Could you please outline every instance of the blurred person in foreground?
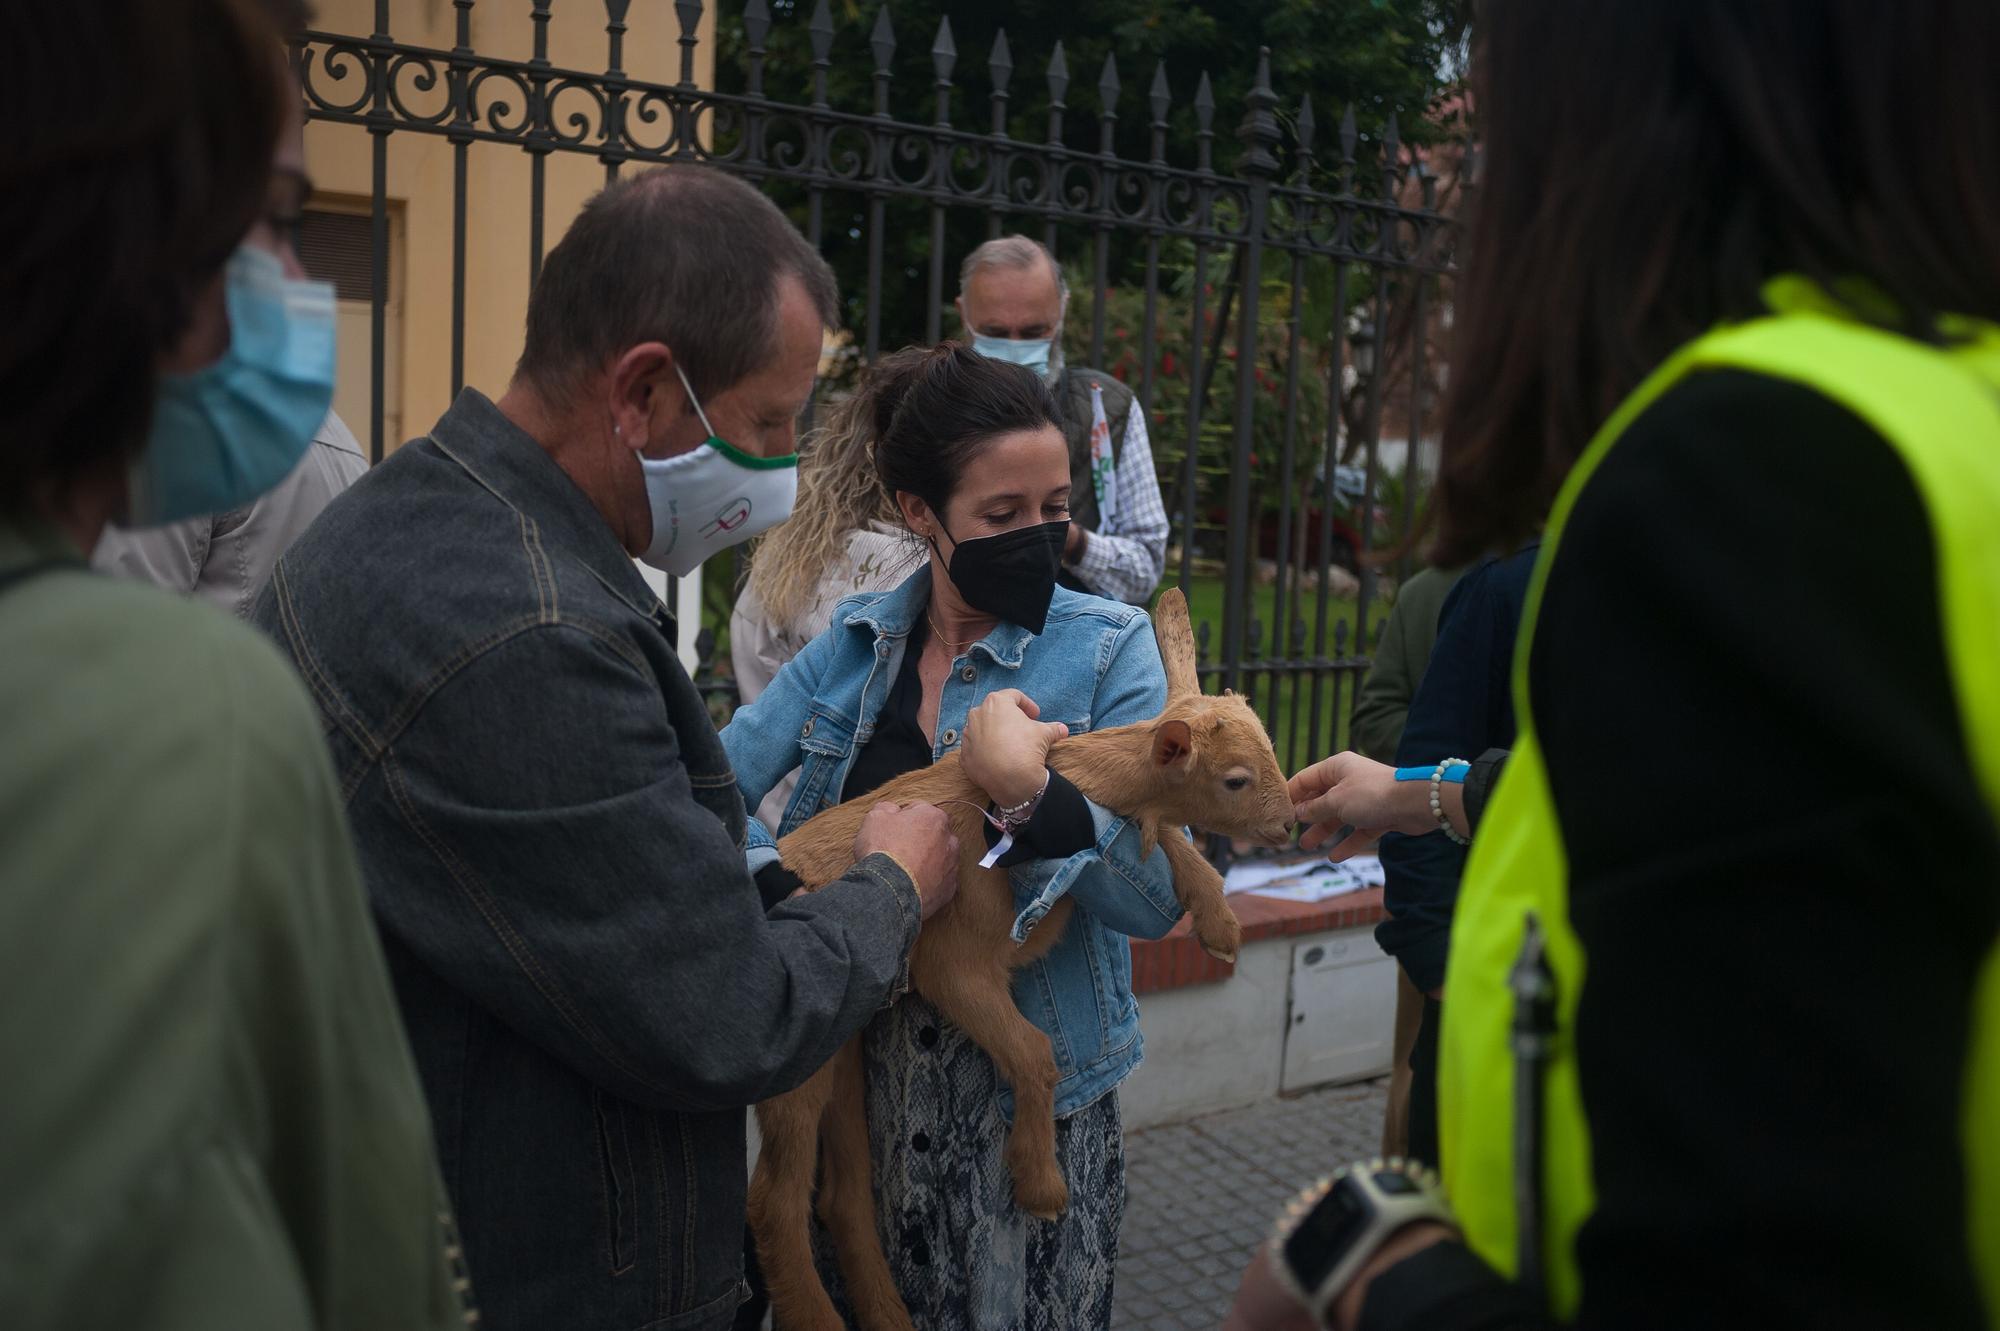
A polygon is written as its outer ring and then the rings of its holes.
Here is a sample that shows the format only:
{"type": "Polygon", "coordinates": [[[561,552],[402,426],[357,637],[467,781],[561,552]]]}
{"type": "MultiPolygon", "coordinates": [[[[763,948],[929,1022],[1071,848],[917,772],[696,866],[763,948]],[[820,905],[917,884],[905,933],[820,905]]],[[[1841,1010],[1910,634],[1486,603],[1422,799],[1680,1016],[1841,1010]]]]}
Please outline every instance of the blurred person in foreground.
{"type": "Polygon", "coordinates": [[[626,177],[592,197],[547,258],[530,295],[525,345],[513,379],[497,401],[468,386],[435,425],[338,498],[281,560],[253,615],[313,681],[414,1051],[487,1326],[497,1331],[658,1326],[690,1331],[729,1326],[742,1295],[747,1105],[800,1084],[903,988],[919,923],[954,894],[957,847],[940,809],[878,804],[857,838],[855,867],[821,891],[794,899],[745,867],[745,805],[704,701],[679,661],[671,618],[632,560],[678,575],[787,517],[796,485],[794,435],[838,301],[829,269],[771,202],[739,179],[679,164],[626,177]]]}
{"type": "Polygon", "coordinates": [[[1364,1164],[1308,1195],[1246,1277],[1231,1326],[1458,1327],[1989,1327],[2000,1325],[2000,324],[2000,108],[1989,79],[2000,58],[2000,10],[1985,0],[1893,7],[1866,0],[1488,0],[1475,59],[1487,174],[1467,238],[1437,511],[1440,562],[1511,548],[1547,522],[1524,613],[1513,688],[1519,735],[1482,815],[1448,761],[1410,782],[1358,755],[1337,755],[1294,779],[1307,841],[1344,855],[1382,829],[1447,825],[1474,845],[1452,927],[1440,1065],[1445,1207],[1410,1168],[1364,1164]]]}
{"type": "Polygon", "coordinates": [[[299,280],[281,225],[295,193],[272,173],[273,153],[296,100],[269,7],[240,0],[93,0],[12,10],[18,117],[0,146],[0,309],[0,735],[0,1325],[9,1328],[445,1328],[465,1322],[423,1099],[368,914],[332,774],[306,692],[264,638],[216,610],[93,573],[85,562],[109,522],[164,523],[245,504],[294,469],[331,397],[332,291],[299,280]]]}

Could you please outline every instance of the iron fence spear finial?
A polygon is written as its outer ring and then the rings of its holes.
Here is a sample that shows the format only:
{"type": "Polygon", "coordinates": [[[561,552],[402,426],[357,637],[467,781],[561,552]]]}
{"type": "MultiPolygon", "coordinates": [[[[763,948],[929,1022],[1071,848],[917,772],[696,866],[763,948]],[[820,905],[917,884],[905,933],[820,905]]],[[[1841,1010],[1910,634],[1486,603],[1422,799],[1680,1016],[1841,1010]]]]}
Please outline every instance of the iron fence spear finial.
{"type": "Polygon", "coordinates": [[[767,0],[748,0],[743,15],[749,62],[747,92],[750,97],[763,98],[763,71],[766,55],[765,43],[770,26],[767,0]]]}
{"type": "Polygon", "coordinates": [[[691,88],[695,86],[694,66],[696,49],[699,40],[697,30],[703,11],[702,0],[675,0],[675,9],[679,19],[681,33],[678,40],[681,50],[680,86],[691,88]]]}
{"type": "Polygon", "coordinates": [[[1205,69],[1201,74],[1194,102],[1197,124],[1198,168],[1205,173],[1212,169],[1212,149],[1213,131],[1212,124],[1215,107],[1209,75],[1205,69]]]}
{"type": "Polygon", "coordinates": [[[828,106],[827,82],[834,29],[828,0],[817,0],[808,28],[813,58],[813,107],[823,109],[828,106]]]}
{"type": "Polygon", "coordinates": [[[870,42],[876,64],[874,73],[875,89],[875,114],[885,117],[888,113],[888,87],[891,75],[891,62],[896,46],[896,40],[889,12],[889,7],[886,3],[879,9],[870,42]]]}
{"type": "Polygon", "coordinates": [[[956,51],[948,15],[941,17],[937,33],[931,50],[936,76],[941,85],[948,84],[955,67],[956,51]]]}
{"type": "Polygon", "coordinates": [[[992,134],[1003,137],[1007,131],[1007,88],[1013,68],[1007,37],[1003,28],[996,31],[996,35],[988,62],[989,74],[992,85],[992,134]]]}
{"type": "Polygon", "coordinates": [[[1274,112],[1279,99],[1270,87],[1269,47],[1260,47],[1253,85],[1246,97],[1247,105],[1245,115],[1238,129],[1238,137],[1244,149],[1239,165],[1247,173],[1267,176],[1275,173],[1280,165],[1273,151],[1282,138],[1274,112]]]}

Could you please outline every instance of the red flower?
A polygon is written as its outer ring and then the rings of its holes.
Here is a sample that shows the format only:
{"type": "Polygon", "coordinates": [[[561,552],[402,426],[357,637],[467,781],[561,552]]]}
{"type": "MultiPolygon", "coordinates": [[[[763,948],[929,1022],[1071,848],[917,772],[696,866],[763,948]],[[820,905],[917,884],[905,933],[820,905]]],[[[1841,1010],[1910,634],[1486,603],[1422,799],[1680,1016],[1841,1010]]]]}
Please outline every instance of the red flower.
{"type": "Polygon", "coordinates": [[[1161,361],[1160,372],[1163,376],[1172,377],[1177,371],[1177,361],[1172,351],[1168,350],[1163,353],[1161,361]]]}

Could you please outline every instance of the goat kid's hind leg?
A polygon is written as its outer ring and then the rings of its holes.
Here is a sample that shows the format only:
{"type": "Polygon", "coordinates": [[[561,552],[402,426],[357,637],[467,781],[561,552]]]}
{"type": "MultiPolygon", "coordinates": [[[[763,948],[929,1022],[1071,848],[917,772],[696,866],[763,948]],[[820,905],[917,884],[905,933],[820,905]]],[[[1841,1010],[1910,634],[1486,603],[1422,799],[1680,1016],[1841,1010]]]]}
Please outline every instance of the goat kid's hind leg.
{"type": "Polygon", "coordinates": [[[844,1046],[827,1067],[834,1081],[822,1124],[821,1173],[817,1212],[829,1232],[856,1322],[863,1331],[915,1331],[881,1245],[872,1178],[872,1156],[866,1114],[864,1071],[860,1044],[857,1039],[844,1046]]]}
{"type": "Polygon", "coordinates": [[[1241,927],[1226,899],[1223,880],[1206,858],[1177,828],[1162,832],[1160,843],[1172,866],[1176,897],[1191,916],[1193,933],[1206,951],[1224,961],[1235,963],[1241,944],[1241,927]]]}
{"type": "Polygon", "coordinates": [[[1022,1015],[1014,1002],[1006,971],[996,964],[971,967],[920,986],[935,1006],[989,1056],[1015,1096],[1015,1119],[1002,1156],[1014,1181],[1016,1202],[1023,1210],[1044,1220],[1054,1220],[1068,1205],[1068,1191],[1055,1155],[1053,1092],[1058,1077],[1049,1038],[1022,1015]]]}
{"type": "Polygon", "coordinates": [[[772,1305],[774,1325],[782,1331],[846,1331],[816,1273],[811,1248],[812,1194],[821,1123],[834,1082],[830,1067],[823,1067],[798,1088],[757,1105],[761,1147],[748,1195],[748,1216],[772,1305]]]}

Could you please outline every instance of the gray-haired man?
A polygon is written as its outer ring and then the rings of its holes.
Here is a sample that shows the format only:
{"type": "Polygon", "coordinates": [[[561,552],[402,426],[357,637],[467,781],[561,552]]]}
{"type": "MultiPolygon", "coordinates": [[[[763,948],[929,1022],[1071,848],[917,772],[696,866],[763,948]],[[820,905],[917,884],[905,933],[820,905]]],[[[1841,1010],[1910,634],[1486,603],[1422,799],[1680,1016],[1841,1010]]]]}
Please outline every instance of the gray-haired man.
{"type": "Polygon", "coordinates": [[[699,167],[675,166],[615,183],[592,200],[545,262],[530,299],[526,345],[513,381],[498,402],[468,388],[425,438],[409,443],[339,498],[280,562],[255,611],[310,683],[324,720],[487,1325],[495,1331],[654,1326],[698,1331],[729,1326],[739,1299],[746,1181],[744,1106],[801,1083],[900,988],[920,919],[952,896],[957,851],[941,811],[879,806],[855,844],[857,863],[844,879],[798,899],[744,867],[745,812],[721,742],[675,652],[672,622],[631,562],[634,554],[676,573],[783,516],[795,417],[809,394],[835,297],[830,271],[770,203],[744,183],[699,167]]]}
{"type": "Polygon", "coordinates": [[[958,311],[980,354],[1028,366],[1047,377],[1063,414],[1071,461],[1071,529],[1063,560],[1062,581],[1072,588],[1140,605],[1149,600],[1163,573],[1168,529],[1143,412],[1135,394],[1114,376],[1064,363],[1060,341],[1068,291],[1062,272],[1047,249],[1031,238],[1015,235],[989,240],[972,251],[961,266],[958,311]],[[1101,417],[1107,437],[1093,445],[1094,424],[1101,417]]]}

